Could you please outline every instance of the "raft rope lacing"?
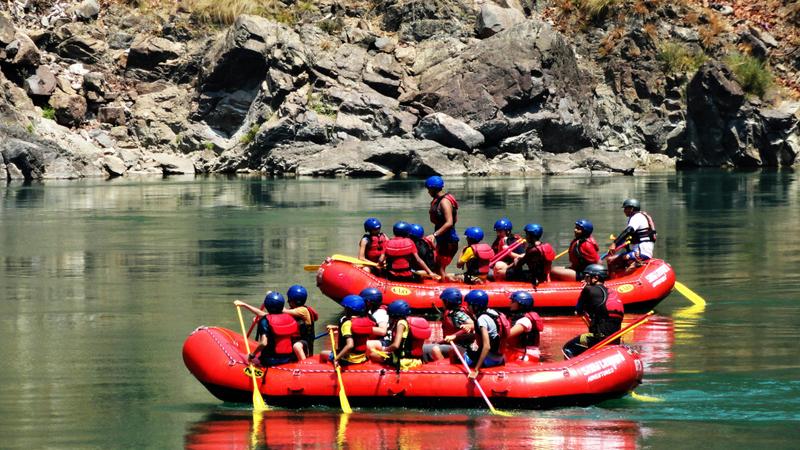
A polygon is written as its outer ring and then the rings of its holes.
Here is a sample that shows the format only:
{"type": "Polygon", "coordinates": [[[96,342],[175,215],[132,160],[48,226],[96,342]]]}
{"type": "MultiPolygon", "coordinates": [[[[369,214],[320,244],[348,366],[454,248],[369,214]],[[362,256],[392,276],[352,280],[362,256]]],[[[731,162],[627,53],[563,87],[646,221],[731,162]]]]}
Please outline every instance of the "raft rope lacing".
{"type": "MultiPolygon", "coordinates": [[[[508,374],[515,374],[541,372],[557,372],[567,370],[583,359],[579,356],[570,360],[571,364],[557,368],[542,368],[516,369],[487,373],[484,375],[502,377],[508,374]]],[[[247,365],[246,363],[232,357],[225,348],[224,344],[219,341],[212,330],[217,330],[229,336],[224,329],[216,327],[199,327],[196,331],[202,330],[207,332],[229,359],[229,367],[238,364],[247,365]]],[[[267,367],[271,370],[281,370],[290,372],[309,373],[334,373],[335,369],[303,369],[295,367],[283,367],[279,365],[267,367]]],[[[464,376],[463,370],[414,370],[401,372],[409,374],[426,374],[449,375],[456,374],[464,376]]],[[[346,373],[383,373],[394,372],[395,368],[391,367],[376,369],[357,369],[348,367],[343,371],[346,373]]]]}

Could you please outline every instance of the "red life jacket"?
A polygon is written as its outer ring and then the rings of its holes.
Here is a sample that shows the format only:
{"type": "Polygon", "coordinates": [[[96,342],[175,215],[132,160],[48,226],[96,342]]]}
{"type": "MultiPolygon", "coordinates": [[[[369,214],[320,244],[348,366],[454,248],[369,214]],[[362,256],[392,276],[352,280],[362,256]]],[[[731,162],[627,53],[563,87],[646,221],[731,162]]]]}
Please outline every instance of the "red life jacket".
{"type": "Polygon", "coordinates": [[[605,308],[607,312],[608,317],[613,318],[617,318],[622,319],[624,316],[624,305],[617,292],[616,289],[610,289],[606,288],[605,291],[607,295],[605,302],[605,308]]]}
{"type": "Polygon", "coordinates": [[[592,235],[587,238],[579,238],[572,241],[569,248],[569,257],[572,269],[577,272],[581,272],[590,264],[598,263],[600,261],[598,251],[599,251],[599,247],[592,235]]]}
{"type": "Polygon", "coordinates": [[[508,339],[507,346],[511,348],[522,349],[529,347],[538,347],[540,342],[540,332],[543,331],[543,321],[539,315],[532,311],[530,311],[525,313],[522,317],[526,317],[531,321],[533,328],[529,331],[508,339]]]}
{"type": "Polygon", "coordinates": [[[394,237],[386,242],[385,252],[387,270],[393,274],[399,276],[411,276],[412,261],[415,261],[413,255],[416,251],[416,247],[414,243],[411,239],[403,237],[394,237]]]}
{"type": "Polygon", "coordinates": [[[471,275],[479,275],[483,276],[488,275],[490,267],[489,266],[491,260],[494,255],[494,252],[489,244],[481,243],[470,245],[474,256],[466,264],[466,274],[471,275]]]}
{"type": "Polygon", "coordinates": [[[269,314],[265,317],[269,324],[269,340],[266,351],[269,356],[280,356],[291,355],[293,352],[292,346],[295,340],[300,337],[299,327],[296,320],[291,315],[284,313],[278,314],[269,314]]]}
{"type": "MultiPolygon", "coordinates": [[[[503,239],[496,237],[491,247],[495,254],[498,254],[505,249],[513,244],[521,238],[519,235],[515,234],[511,236],[507,236],[503,239]]],[[[524,244],[521,245],[500,260],[501,261],[507,263],[511,263],[514,258],[514,253],[518,254],[523,253],[521,249],[525,249],[524,244]]]]}
{"type": "Polygon", "coordinates": [[[555,258],[555,251],[549,243],[539,243],[537,246],[535,243],[526,249],[524,260],[530,270],[532,278],[539,282],[544,282],[548,280],[552,267],[552,263],[555,258]]]}
{"type": "MultiPolygon", "coordinates": [[[[349,319],[351,323],[351,328],[352,338],[354,342],[354,346],[353,351],[360,353],[366,352],[367,348],[366,343],[372,335],[375,322],[371,319],[367,317],[354,317],[349,319]]],[[[346,344],[345,340],[341,339],[339,341],[339,351],[346,344]]]]}
{"type": "Polygon", "coordinates": [[[452,210],[453,224],[457,223],[457,214],[458,204],[454,196],[449,193],[445,193],[444,195],[435,197],[431,202],[429,212],[429,217],[431,222],[435,227],[436,230],[445,223],[445,217],[440,207],[441,201],[446,198],[452,205],[452,210]]]}
{"type": "Polygon", "coordinates": [[[365,250],[365,258],[373,262],[378,262],[381,255],[383,255],[386,242],[390,239],[383,233],[379,233],[378,235],[364,234],[363,239],[367,239],[365,250]]]}
{"type": "MultiPolygon", "coordinates": [[[[507,317],[504,313],[489,309],[488,309],[480,315],[487,315],[494,321],[499,335],[493,339],[490,338],[490,351],[497,353],[501,353],[505,346],[511,328],[511,324],[507,317]]],[[[477,321],[476,326],[477,328],[477,321]]]]}
{"type": "Polygon", "coordinates": [[[406,320],[409,330],[407,338],[402,341],[400,346],[401,350],[401,358],[405,357],[422,358],[423,354],[423,344],[431,335],[431,329],[427,320],[421,317],[415,317],[409,316],[406,320]]]}

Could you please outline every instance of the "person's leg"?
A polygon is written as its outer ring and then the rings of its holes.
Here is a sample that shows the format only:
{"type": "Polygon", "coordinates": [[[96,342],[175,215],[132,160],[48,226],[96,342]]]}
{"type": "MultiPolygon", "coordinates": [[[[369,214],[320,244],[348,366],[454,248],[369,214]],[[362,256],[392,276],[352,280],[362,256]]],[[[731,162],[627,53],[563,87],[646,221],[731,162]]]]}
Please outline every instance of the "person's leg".
{"type": "Polygon", "coordinates": [[[576,281],[576,271],[573,270],[566,267],[553,267],[550,274],[552,281],[576,281]]]}
{"type": "Polygon", "coordinates": [[[306,359],[304,341],[299,341],[293,344],[293,350],[296,357],[298,361],[302,361],[302,360],[306,359]]]}

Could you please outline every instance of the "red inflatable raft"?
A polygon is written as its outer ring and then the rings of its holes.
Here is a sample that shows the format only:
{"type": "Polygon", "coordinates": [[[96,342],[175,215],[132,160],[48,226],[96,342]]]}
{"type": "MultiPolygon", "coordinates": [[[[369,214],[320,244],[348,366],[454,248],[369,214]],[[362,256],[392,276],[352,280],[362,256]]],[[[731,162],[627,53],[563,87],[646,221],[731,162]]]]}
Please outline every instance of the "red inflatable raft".
{"type": "MultiPolygon", "coordinates": [[[[643,373],[643,364],[637,354],[622,346],[609,346],[596,351],[591,351],[570,360],[547,363],[511,362],[503,366],[482,370],[478,380],[495,405],[522,408],[533,408],[566,405],[589,405],[605,399],[623,396],[640,384],[643,373]]],[[[392,367],[373,363],[367,363],[343,368],[342,375],[349,401],[353,406],[386,405],[419,406],[441,408],[485,406],[479,393],[467,378],[465,369],[446,360],[427,364],[399,373],[392,367]]],[[[244,403],[252,401],[252,381],[247,372],[246,350],[241,336],[227,329],[215,327],[199,327],[184,342],[183,357],[187,368],[213,395],[223,401],[244,403]]],[[[289,407],[325,404],[335,406],[339,404],[337,378],[332,364],[315,355],[303,361],[257,370],[261,391],[267,403],[289,407]]]]}
{"type": "MultiPolygon", "coordinates": [[[[465,293],[472,289],[484,289],[489,295],[489,306],[495,308],[507,308],[510,302],[509,293],[520,290],[526,290],[532,293],[534,297],[536,310],[551,313],[565,312],[572,313],[583,285],[582,282],[545,282],[534,289],[530,283],[520,282],[490,282],[477,286],[451,282],[441,283],[429,279],[419,283],[394,282],[374,275],[351,263],[328,258],[319,268],[317,274],[317,285],[324,294],[338,302],[348,294],[357,294],[366,287],[374,287],[380,289],[383,294],[383,302],[387,304],[398,299],[405,299],[412,308],[419,310],[443,307],[439,295],[445,288],[456,287],[465,293]]],[[[675,283],[675,275],[670,265],[659,259],[653,259],[629,274],[608,280],[605,285],[616,290],[625,305],[625,312],[645,312],[651,309],[671,292],[675,283]]]]}

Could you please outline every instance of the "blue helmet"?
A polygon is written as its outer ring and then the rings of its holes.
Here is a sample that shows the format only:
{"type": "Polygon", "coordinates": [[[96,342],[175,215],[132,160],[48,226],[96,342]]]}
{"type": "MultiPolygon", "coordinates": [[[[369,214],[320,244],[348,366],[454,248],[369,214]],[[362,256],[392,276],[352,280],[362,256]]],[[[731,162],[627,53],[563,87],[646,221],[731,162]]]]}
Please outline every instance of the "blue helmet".
{"type": "Polygon", "coordinates": [[[368,306],[379,306],[382,302],[382,294],[379,289],[373,287],[369,287],[362,290],[359,295],[365,301],[368,306]]]}
{"type": "Polygon", "coordinates": [[[439,297],[441,299],[448,309],[453,309],[457,308],[461,305],[462,301],[462,294],[458,288],[448,288],[443,290],[439,297]]]}
{"type": "Polygon", "coordinates": [[[488,305],[489,297],[487,293],[483,290],[471,290],[464,298],[466,303],[477,309],[485,309],[488,305]]]}
{"type": "Polygon", "coordinates": [[[409,233],[411,237],[412,236],[420,239],[424,237],[424,229],[421,225],[417,224],[411,224],[409,233]]]}
{"type": "Polygon", "coordinates": [[[533,307],[533,296],[529,292],[525,291],[514,291],[510,296],[511,302],[517,303],[521,306],[528,309],[533,307]]]}
{"type": "Polygon", "coordinates": [[[538,240],[543,234],[543,227],[539,224],[526,224],[524,228],[524,230],[527,234],[531,234],[532,235],[538,240]]]}
{"type": "Polygon", "coordinates": [[[281,313],[283,310],[285,304],[285,300],[282,294],[278,292],[270,292],[265,295],[264,301],[264,305],[267,312],[272,313],[281,313]]]}
{"type": "Polygon", "coordinates": [[[364,223],[364,229],[367,233],[368,232],[372,230],[377,230],[381,228],[381,222],[376,218],[371,218],[373,217],[366,219],[364,223]]]}
{"type": "Polygon", "coordinates": [[[288,289],[287,294],[288,299],[290,304],[294,304],[298,306],[304,305],[307,299],[308,294],[307,289],[300,285],[293,285],[288,289]]]}
{"type": "Polygon", "coordinates": [[[444,180],[439,176],[435,175],[426,179],[425,183],[425,187],[429,189],[434,189],[441,190],[444,186],[444,180]]]}
{"type": "Polygon", "coordinates": [[[600,280],[606,280],[608,277],[608,271],[603,265],[599,264],[589,264],[583,271],[584,276],[587,275],[597,276],[600,280]]]}
{"type": "Polygon", "coordinates": [[[479,227],[470,227],[465,230],[465,236],[469,239],[477,241],[483,240],[484,234],[483,230],[479,227]]]}
{"type": "Polygon", "coordinates": [[[509,232],[512,230],[513,226],[511,222],[508,218],[503,217],[495,222],[494,226],[494,230],[496,231],[500,231],[501,230],[509,232]]]}
{"type": "Polygon", "coordinates": [[[575,222],[575,226],[576,226],[584,231],[584,236],[588,236],[587,237],[591,235],[593,231],[593,226],[592,222],[586,219],[580,219],[575,222]]]}
{"type": "Polygon", "coordinates": [[[404,300],[395,300],[387,307],[387,312],[390,317],[406,317],[410,314],[411,310],[409,304],[404,300]]]}
{"type": "Polygon", "coordinates": [[[403,221],[398,221],[400,222],[395,223],[393,227],[393,235],[400,237],[407,237],[410,231],[410,226],[407,222],[403,221]]]}
{"type": "Polygon", "coordinates": [[[341,300],[341,305],[345,308],[352,311],[357,314],[364,314],[366,311],[366,306],[365,302],[363,298],[357,295],[347,295],[341,300]]]}

